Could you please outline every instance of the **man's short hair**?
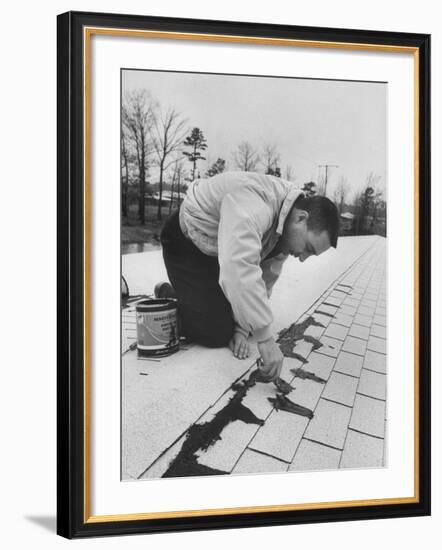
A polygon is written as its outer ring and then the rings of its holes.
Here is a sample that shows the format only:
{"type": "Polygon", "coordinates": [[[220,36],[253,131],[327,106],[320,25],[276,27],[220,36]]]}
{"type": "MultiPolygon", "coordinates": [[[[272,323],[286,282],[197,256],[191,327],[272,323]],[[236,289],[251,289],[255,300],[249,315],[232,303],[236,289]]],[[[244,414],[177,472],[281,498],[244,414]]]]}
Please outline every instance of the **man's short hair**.
{"type": "Polygon", "coordinates": [[[294,206],[298,209],[305,210],[310,214],[307,223],[308,229],[318,232],[327,231],[330,241],[331,246],[336,248],[339,231],[339,217],[336,205],[329,199],[327,197],[321,196],[306,197],[305,195],[300,195],[296,201],[294,206]]]}

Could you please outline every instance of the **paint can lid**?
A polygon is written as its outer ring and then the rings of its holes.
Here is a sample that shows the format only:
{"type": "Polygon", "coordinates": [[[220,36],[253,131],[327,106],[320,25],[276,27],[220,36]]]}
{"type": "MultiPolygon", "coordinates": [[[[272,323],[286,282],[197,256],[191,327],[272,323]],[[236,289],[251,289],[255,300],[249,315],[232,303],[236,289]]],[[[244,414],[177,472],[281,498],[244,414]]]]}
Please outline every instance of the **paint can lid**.
{"type": "Polygon", "coordinates": [[[151,299],[146,299],[141,301],[136,304],[136,312],[153,312],[160,311],[175,310],[177,305],[177,299],[168,298],[160,299],[153,298],[151,299]]]}

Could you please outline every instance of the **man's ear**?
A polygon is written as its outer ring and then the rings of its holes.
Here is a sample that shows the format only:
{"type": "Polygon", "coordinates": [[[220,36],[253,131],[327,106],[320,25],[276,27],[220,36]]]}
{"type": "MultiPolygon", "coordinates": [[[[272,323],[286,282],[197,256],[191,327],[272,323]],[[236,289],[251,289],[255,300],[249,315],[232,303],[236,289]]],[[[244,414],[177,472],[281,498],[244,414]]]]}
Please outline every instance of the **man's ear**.
{"type": "Polygon", "coordinates": [[[306,224],[309,218],[309,213],[306,211],[301,209],[297,209],[296,216],[296,221],[297,223],[304,222],[305,220],[306,224]]]}

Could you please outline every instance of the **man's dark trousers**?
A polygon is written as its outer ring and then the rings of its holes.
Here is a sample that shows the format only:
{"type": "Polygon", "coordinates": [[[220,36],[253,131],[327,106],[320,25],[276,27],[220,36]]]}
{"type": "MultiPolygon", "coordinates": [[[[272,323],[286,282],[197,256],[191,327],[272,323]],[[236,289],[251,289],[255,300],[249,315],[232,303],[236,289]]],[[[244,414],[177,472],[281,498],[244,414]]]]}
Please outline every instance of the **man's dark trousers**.
{"type": "Polygon", "coordinates": [[[169,217],[164,226],[161,235],[162,252],[169,279],[177,295],[181,335],[186,336],[191,340],[208,347],[223,347],[227,345],[234,332],[234,321],[231,307],[219,284],[219,267],[218,258],[204,254],[182,233],[179,222],[179,211],[177,210],[169,217]]]}

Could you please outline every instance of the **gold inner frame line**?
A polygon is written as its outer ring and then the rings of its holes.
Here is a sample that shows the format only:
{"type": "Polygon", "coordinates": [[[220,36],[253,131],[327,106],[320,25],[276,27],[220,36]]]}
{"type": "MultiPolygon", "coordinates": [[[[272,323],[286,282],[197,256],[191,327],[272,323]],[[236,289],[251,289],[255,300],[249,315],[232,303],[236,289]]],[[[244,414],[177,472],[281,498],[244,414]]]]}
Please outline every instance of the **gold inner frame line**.
{"type": "Polygon", "coordinates": [[[83,51],[84,151],[83,165],[84,169],[84,298],[84,376],[83,380],[84,398],[84,424],[83,428],[84,442],[83,456],[84,460],[84,487],[83,509],[84,523],[93,523],[207,516],[307,510],[384,505],[410,504],[419,502],[419,208],[419,51],[418,47],[305,40],[253,37],[226,35],[121,29],[100,27],[83,27],[83,51]],[[414,253],[414,340],[415,344],[414,365],[414,495],[409,497],[329,502],[240,507],[199,510],[186,510],[162,512],[120,514],[96,516],[91,514],[90,431],[90,402],[91,398],[90,383],[90,200],[90,86],[91,82],[90,65],[90,40],[93,34],[100,35],[217,42],[230,43],[244,43],[261,45],[352,50],[399,53],[412,53],[414,61],[414,253]]]}
{"type": "Polygon", "coordinates": [[[381,44],[351,43],[330,41],[322,41],[291,39],[264,37],[254,37],[231,35],[223,35],[204,33],[192,33],[161,31],[138,30],[132,29],[120,29],[101,27],[84,27],[85,37],[88,41],[91,35],[129,36],[133,38],[155,38],[179,40],[205,41],[223,43],[246,43],[260,45],[305,47],[335,49],[345,49],[402,53],[415,53],[418,48],[407,46],[400,46],[381,44]]]}

